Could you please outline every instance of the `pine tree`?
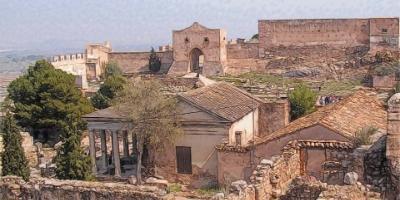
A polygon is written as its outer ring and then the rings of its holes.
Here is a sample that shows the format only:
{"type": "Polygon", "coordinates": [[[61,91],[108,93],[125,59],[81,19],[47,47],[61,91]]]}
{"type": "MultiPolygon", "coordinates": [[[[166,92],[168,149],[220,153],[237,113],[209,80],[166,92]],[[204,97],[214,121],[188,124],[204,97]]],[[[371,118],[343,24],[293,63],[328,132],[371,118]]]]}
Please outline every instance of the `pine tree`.
{"type": "Polygon", "coordinates": [[[1,126],[0,126],[2,134],[4,147],[4,151],[1,155],[2,163],[2,176],[10,175],[21,176],[25,181],[29,180],[30,172],[27,159],[26,158],[21,144],[22,138],[18,127],[14,118],[10,112],[6,110],[6,114],[4,118],[1,122],[1,126]]]}
{"type": "Polygon", "coordinates": [[[82,96],[81,92],[75,85],[75,77],[71,74],[55,68],[45,60],[41,60],[36,62],[34,66],[29,67],[26,73],[10,83],[7,90],[10,98],[14,103],[13,111],[15,118],[20,126],[31,131],[31,133],[39,132],[43,130],[50,131],[51,134],[59,132],[66,122],[66,116],[71,116],[71,122],[77,123],[81,125],[79,129],[84,131],[85,127],[81,115],[92,112],[93,108],[88,100],[82,96]]]}

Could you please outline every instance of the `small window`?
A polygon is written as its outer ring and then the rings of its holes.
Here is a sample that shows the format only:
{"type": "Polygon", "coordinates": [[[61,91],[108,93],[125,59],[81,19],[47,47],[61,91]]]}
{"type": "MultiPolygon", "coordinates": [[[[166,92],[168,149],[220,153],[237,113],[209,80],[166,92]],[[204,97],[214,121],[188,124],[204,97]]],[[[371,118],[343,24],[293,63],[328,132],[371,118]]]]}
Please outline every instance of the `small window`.
{"type": "Polygon", "coordinates": [[[207,37],[205,37],[204,40],[205,43],[209,43],[209,38],[207,37]]]}
{"type": "Polygon", "coordinates": [[[383,28],[382,31],[382,33],[387,33],[389,31],[385,28],[383,28]]]}
{"type": "Polygon", "coordinates": [[[241,146],[242,135],[242,131],[236,131],[235,134],[235,141],[237,146],[241,146]]]}
{"type": "Polygon", "coordinates": [[[185,39],[185,43],[189,43],[189,38],[186,37],[185,39]]]}

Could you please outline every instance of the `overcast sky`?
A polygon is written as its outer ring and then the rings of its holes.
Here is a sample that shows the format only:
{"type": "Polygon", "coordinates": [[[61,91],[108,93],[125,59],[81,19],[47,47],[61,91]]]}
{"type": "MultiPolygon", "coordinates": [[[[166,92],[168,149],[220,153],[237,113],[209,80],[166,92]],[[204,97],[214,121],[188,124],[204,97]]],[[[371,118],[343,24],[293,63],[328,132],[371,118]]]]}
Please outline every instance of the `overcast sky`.
{"type": "Polygon", "coordinates": [[[0,49],[29,49],[74,48],[83,49],[86,42],[100,42],[108,39],[116,49],[136,48],[140,49],[171,43],[172,29],[182,29],[197,21],[210,28],[222,28],[226,30],[229,38],[243,37],[248,38],[257,32],[257,19],[315,18],[383,17],[400,16],[400,0],[246,0],[111,0],[27,0],[23,1],[15,0],[0,0],[0,49]]]}

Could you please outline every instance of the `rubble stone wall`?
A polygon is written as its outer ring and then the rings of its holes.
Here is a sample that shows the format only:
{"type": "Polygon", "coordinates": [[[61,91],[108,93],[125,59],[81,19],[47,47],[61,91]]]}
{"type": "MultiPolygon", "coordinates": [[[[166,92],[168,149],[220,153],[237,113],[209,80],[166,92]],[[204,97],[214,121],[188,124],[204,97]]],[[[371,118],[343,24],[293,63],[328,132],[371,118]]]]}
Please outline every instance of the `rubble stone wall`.
{"type": "Polygon", "coordinates": [[[287,145],[281,155],[272,157],[271,160],[265,159],[262,160],[259,165],[257,165],[250,178],[250,184],[246,185],[244,181],[239,181],[233,182],[231,188],[229,196],[228,194],[228,199],[240,199],[253,200],[276,199],[280,196],[287,190],[289,185],[294,178],[300,175],[300,157],[299,150],[294,146],[287,145]],[[240,188],[238,185],[242,185],[240,188]],[[243,182],[242,184],[238,183],[243,182]]]}
{"type": "Polygon", "coordinates": [[[282,155],[274,157],[270,160],[262,160],[253,173],[253,175],[250,179],[250,182],[255,186],[257,193],[257,199],[273,199],[277,198],[283,194],[287,190],[289,185],[294,178],[300,175],[300,157],[299,150],[295,148],[287,146],[282,155]]]}
{"type": "Polygon", "coordinates": [[[105,200],[120,199],[156,200],[161,199],[165,199],[165,193],[164,191],[152,186],[136,186],[118,183],[106,183],[94,182],[57,180],[53,179],[42,179],[32,180],[28,182],[23,181],[21,178],[13,176],[0,177],[0,199],[8,200],[9,199],[40,199],[44,200],[63,199],[75,200],[88,199],[96,200],[99,199],[105,200]]]}

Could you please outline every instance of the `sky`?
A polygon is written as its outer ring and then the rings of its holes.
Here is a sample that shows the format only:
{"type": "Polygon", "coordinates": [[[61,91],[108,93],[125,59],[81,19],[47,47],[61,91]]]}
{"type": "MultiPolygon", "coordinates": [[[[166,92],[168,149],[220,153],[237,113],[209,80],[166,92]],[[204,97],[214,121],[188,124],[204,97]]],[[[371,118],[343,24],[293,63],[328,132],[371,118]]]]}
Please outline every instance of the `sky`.
{"type": "Polygon", "coordinates": [[[257,32],[257,20],[262,19],[328,18],[359,18],[400,16],[400,0],[246,0],[111,0],[29,0],[25,1],[13,0],[0,0],[0,51],[9,50],[52,50],[56,51],[83,50],[86,43],[95,42],[110,41],[115,50],[141,50],[148,49],[152,46],[157,46],[171,43],[172,31],[182,29],[189,26],[196,21],[210,28],[222,28],[226,30],[230,39],[241,38],[249,38],[257,32]]]}

